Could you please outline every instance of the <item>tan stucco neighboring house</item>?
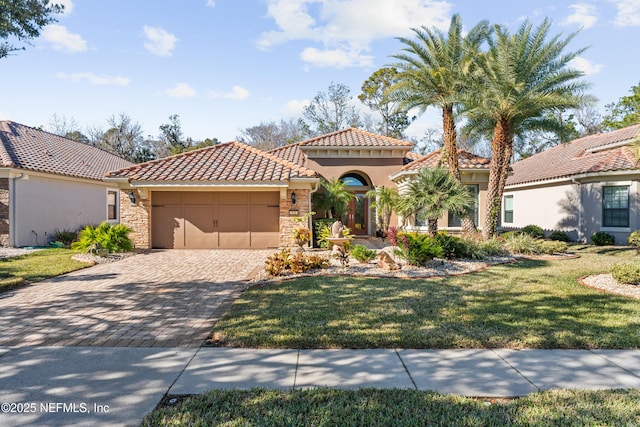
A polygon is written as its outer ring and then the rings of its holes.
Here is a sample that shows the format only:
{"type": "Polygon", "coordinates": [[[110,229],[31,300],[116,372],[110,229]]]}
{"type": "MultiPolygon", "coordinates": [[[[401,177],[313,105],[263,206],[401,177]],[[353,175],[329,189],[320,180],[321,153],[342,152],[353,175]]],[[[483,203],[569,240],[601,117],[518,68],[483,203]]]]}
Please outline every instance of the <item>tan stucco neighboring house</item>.
{"type": "Polygon", "coordinates": [[[270,248],[291,246],[291,231],[296,225],[294,218],[309,213],[311,205],[311,192],[317,189],[319,178],[313,170],[239,142],[229,142],[136,165],[109,173],[105,181],[121,189],[121,222],[134,230],[130,236],[138,248],[270,248]]]}
{"type": "Polygon", "coordinates": [[[365,196],[366,192],[378,186],[395,187],[395,183],[391,180],[391,176],[397,172],[408,162],[420,156],[410,152],[413,147],[412,143],[372,133],[354,128],[348,128],[275,149],[269,153],[313,170],[326,179],[339,179],[346,183],[348,188],[355,196],[350,205],[345,225],[350,228],[352,235],[373,235],[376,230],[375,215],[370,206],[370,202],[365,196]]]}
{"type": "Polygon", "coordinates": [[[559,145],[520,161],[512,165],[513,173],[507,180],[502,206],[502,228],[515,229],[531,224],[537,225],[548,231],[558,230],[567,232],[573,240],[589,242],[593,233],[603,231],[613,235],[617,244],[625,244],[630,232],[640,228],[640,212],[638,205],[640,174],[637,159],[628,145],[640,136],[640,124],[614,131],[592,135],[559,145]]]}
{"type": "MultiPolygon", "coordinates": [[[[476,227],[481,228],[486,216],[486,197],[489,175],[489,169],[490,159],[473,154],[463,150],[457,150],[461,180],[475,196],[475,208],[473,214],[473,219],[476,227]]],[[[397,185],[400,193],[404,193],[411,180],[423,169],[440,167],[447,168],[446,158],[443,158],[441,150],[437,150],[405,165],[402,169],[391,176],[391,180],[397,185]]],[[[461,220],[457,215],[447,214],[438,220],[438,229],[454,232],[461,232],[461,220]]],[[[428,228],[427,222],[418,220],[415,216],[399,220],[407,229],[426,232],[428,228]]]]}
{"type": "Polygon", "coordinates": [[[129,162],[98,148],[11,121],[0,121],[0,246],[43,246],[50,241],[55,230],[75,230],[87,224],[96,224],[104,221],[119,222],[118,188],[102,180],[107,171],[130,166],[129,162]]]}

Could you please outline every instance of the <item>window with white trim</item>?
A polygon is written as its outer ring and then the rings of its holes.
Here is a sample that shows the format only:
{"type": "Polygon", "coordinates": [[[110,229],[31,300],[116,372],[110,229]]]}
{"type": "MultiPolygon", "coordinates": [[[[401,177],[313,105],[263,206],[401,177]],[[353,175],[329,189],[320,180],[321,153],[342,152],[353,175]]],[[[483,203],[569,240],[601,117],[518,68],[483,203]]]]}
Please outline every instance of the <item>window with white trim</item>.
{"type": "Polygon", "coordinates": [[[603,216],[602,227],[629,227],[629,186],[623,185],[625,186],[602,186],[603,216]]]}
{"type": "Polygon", "coordinates": [[[118,221],[118,191],[108,190],[107,193],[107,221],[118,221]]]}
{"type": "Polygon", "coordinates": [[[514,221],[514,204],[513,195],[508,195],[510,196],[504,196],[504,204],[503,202],[504,210],[504,223],[513,223],[514,221]]]}
{"type": "MultiPolygon", "coordinates": [[[[472,218],[475,225],[478,225],[479,217],[478,211],[479,189],[479,184],[469,184],[465,186],[468,190],[474,197],[474,204],[472,214],[472,218]]],[[[461,217],[453,212],[448,212],[448,227],[461,227],[462,223],[461,217]]]]}

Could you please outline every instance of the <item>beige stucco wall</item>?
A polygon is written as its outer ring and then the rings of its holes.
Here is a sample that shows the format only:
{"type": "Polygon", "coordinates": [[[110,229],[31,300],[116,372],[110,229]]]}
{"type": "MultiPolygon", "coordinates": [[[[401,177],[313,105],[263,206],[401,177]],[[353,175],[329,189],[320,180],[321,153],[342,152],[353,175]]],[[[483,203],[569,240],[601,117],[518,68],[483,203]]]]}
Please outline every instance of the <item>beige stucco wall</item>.
{"type": "Polygon", "coordinates": [[[97,224],[107,219],[107,209],[106,205],[108,185],[100,182],[78,181],[61,177],[43,176],[31,174],[26,174],[23,178],[15,179],[15,187],[11,204],[13,226],[11,228],[16,231],[12,239],[14,246],[46,245],[51,239],[52,233],[57,229],[66,229],[74,231],[87,224],[97,224]]]}
{"type": "Polygon", "coordinates": [[[306,166],[315,171],[327,179],[338,178],[348,173],[357,173],[362,174],[369,178],[373,187],[382,185],[386,187],[395,187],[395,183],[392,182],[389,177],[400,170],[403,165],[403,158],[309,158],[306,166]]]}

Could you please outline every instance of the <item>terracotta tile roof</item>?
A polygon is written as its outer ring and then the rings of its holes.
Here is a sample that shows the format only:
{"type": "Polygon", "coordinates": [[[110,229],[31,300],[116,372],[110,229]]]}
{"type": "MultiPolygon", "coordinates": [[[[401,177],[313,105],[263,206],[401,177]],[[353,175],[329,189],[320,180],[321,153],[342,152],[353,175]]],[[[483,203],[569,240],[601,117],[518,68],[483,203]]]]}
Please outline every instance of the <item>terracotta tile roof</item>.
{"type": "Polygon", "coordinates": [[[281,158],[285,160],[289,161],[300,166],[306,166],[306,157],[304,153],[300,149],[300,143],[293,143],[268,151],[268,153],[281,158]]]}
{"type": "MultiPolygon", "coordinates": [[[[476,155],[466,151],[458,150],[459,169],[488,169],[489,167],[490,159],[476,155]]],[[[402,171],[416,171],[425,168],[433,168],[438,166],[438,164],[441,160],[441,150],[436,150],[402,167],[402,171]]],[[[446,161],[439,166],[443,167],[447,167],[446,161]]]]}
{"type": "Polygon", "coordinates": [[[350,128],[338,131],[323,135],[300,142],[301,148],[310,147],[340,148],[359,147],[365,148],[386,147],[394,147],[411,149],[414,145],[409,142],[400,140],[393,138],[379,135],[355,128],[350,128]]]}
{"type": "Polygon", "coordinates": [[[625,144],[640,136],[640,124],[602,134],[591,135],[563,144],[559,145],[517,162],[512,165],[513,173],[507,180],[507,185],[512,185],[545,180],[568,177],[581,174],[629,170],[638,170],[638,165],[633,153],[625,144]]]}
{"type": "Polygon", "coordinates": [[[426,156],[413,152],[414,151],[410,151],[405,154],[405,158],[408,160],[407,163],[410,161],[414,161],[422,159],[422,158],[426,156]]]}
{"type": "Polygon", "coordinates": [[[291,178],[316,177],[316,172],[245,144],[234,141],[176,155],[136,165],[110,173],[109,178],[127,178],[131,181],[218,181],[285,181],[291,178]]]}
{"type": "Polygon", "coordinates": [[[96,147],[69,139],[11,121],[0,121],[0,166],[5,167],[97,180],[102,180],[108,171],[130,166],[132,163],[96,147]]]}

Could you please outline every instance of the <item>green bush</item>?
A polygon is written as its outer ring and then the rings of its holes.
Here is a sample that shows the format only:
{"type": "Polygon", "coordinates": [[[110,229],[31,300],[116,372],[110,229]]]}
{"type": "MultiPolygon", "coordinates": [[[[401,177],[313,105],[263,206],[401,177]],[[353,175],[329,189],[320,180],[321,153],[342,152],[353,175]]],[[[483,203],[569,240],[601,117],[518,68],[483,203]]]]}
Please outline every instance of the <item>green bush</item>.
{"type": "Polygon", "coordinates": [[[544,232],[542,228],[536,225],[528,225],[521,229],[522,233],[530,235],[531,237],[538,238],[544,238],[544,232]]]}
{"type": "Polygon", "coordinates": [[[437,257],[443,257],[444,251],[435,238],[428,234],[410,233],[401,233],[398,239],[398,247],[395,252],[399,256],[406,260],[409,265],[423,266],[429,261],[437,257]]]}
{"type": "Polygon", "coordinates": [[[548,238],[553,241],[569,242],[569,237],[567,233],[562,231],[555,231],[550,234],[548,238]]]}
{"type": "Polygon", "coordinates": [[[549,240],[539,240],[537,243],[538,253],[545,254],[550,254],[563,253],[567,251],[568,247],[567,243],[565,242],[549,240]]]}
{"type": "Polygon", "coordinates": [[[505,239],[503,244],[505,248],[510,252],[516,254],[525,254],[530,255],[539,253],[538,242],[539,239],[537,239],[528,234],[513,234],[505,239]]]}
{"type": "Polygon", "coordinates": [[[351,249],[350,254],[352,256],[357,260],[362,263],[368,262],[372,260],[376,257],[377,253],[375,250],[370,249],[363,245],[357,244],[351,249]]]}
{"type": "Polygon", "coordinates": [[[636,251],[640,253],[640,230],[636,230],[631,233],[627,241],[629,245],[636,249],[636,251]]]}
{"type": "Polygon", "coordinates": [[[447,234],[446,232],[439,232],[435,237],[435,239],[441,247],[443,251],[443,257],[448,259],[457,258],[462,258],[466,257],[466,251],[465,244],[461,238],[447,234]]]}
{"type": "Polygon", "coordinates": [[[481,241],[469,240],[476,244],[478,248],[476,251],[476,253],[481,256],[472,256],[475,254],[471,254],[470,258],[476,258],[480,259],[492,256],[501,256],[506,254],[507,252],[503,246],[501,239],[496,238],[492,238],[487,240],[479,240],[481,241]]]}
{"type": "Polygon", "coordinates": [[[591,236],[591,240],[594,245],[599,246],[612,245],[615,243],[615,239],[613,235],[610,234],[605,232],[600,231],[595,233],[591,236]]]}
{"type": "Polygon", "coordinates": [[[615,280],[621,283],[632,284],[636,285],[640,284],[640,264],[634,263],[624,263],[622,264],[615,264],[610,268],[610,272],[615,280]]]}
{"type": "Polygon", "coordinates": [[[331,226],[335,220],[331,218],[323,218],[319,219],[313,220],[314,238],[314,247],[330,248],[330,243],[325,239],[331,236],[331,226]]]}
{"type": "Polygon", "coordinates": [[[128,235],[132,230],[121,224],[111,224],[104,222],[97,226],[87,226],[79,232],[78,241],[72,243],[71,248],[78,251],[88,253],[97,253],[98,250],[103,249],[109,253],[120,252],[128,252],[133,250],[133,245],[128,235]]]}
{"type": "Polygon", "coordinates": [[[68,247],[78,238],[78,232],[65,229],[61,230],[57,229],[52,233],[53,242],[59,242],[68,247]]]}
{"type": "Polygon", "coordinates": [[[521,231],[513,230],[514,231],[509,231],[501,233],[499,237],[504,240],[511,238],[511,237],[521,235],[522,233],[521,231]]]}

